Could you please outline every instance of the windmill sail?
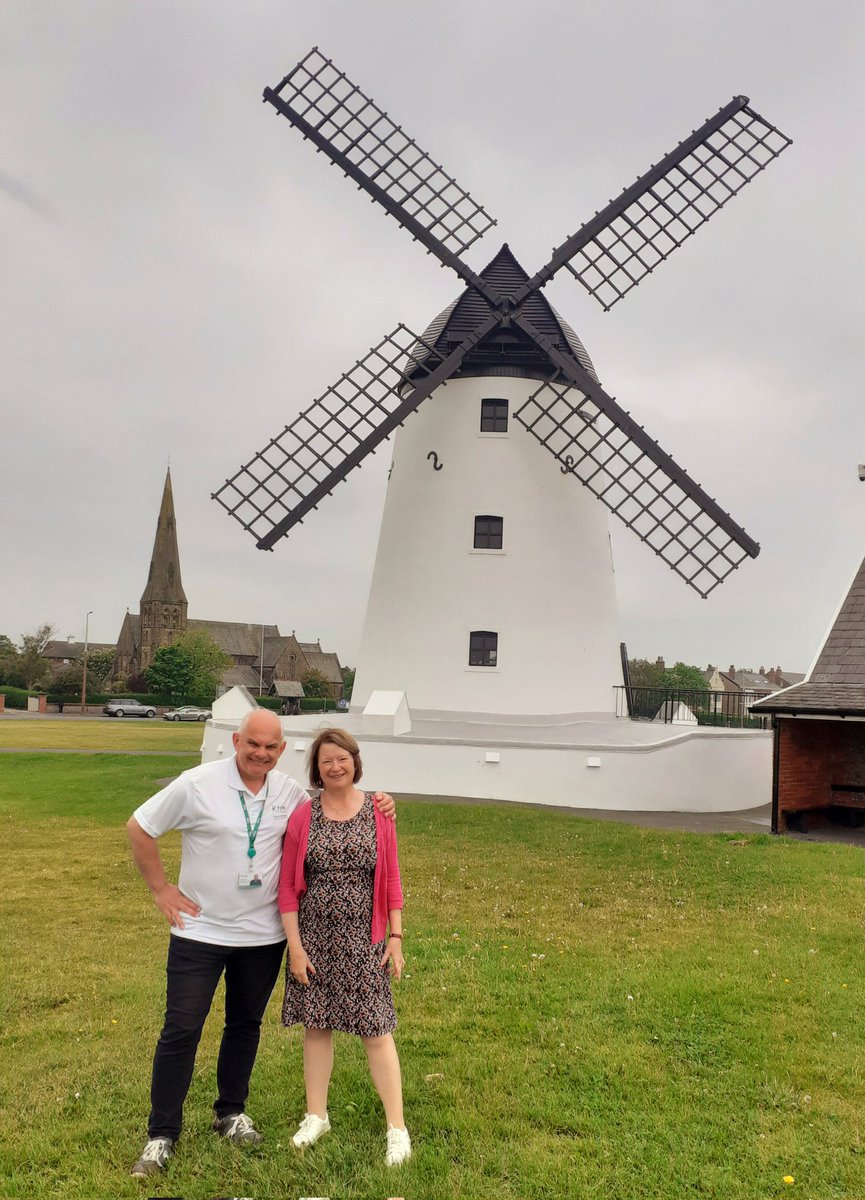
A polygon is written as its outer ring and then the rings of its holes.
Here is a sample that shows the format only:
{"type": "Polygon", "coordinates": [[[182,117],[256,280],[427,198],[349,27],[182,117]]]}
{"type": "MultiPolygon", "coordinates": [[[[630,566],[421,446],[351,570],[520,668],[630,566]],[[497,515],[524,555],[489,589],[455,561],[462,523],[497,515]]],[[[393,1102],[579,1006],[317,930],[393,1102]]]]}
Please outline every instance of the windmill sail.
{"type": "Polygon", "coordinates": [[[527,285],[527,291],[543,285],[563,266],[608,311],[790,145],[792,141],[749,107],[747,96],[734,99],[671,152],[554,251],[551,260],[527,285]]]}
{"type": "Polygon", "coordinates": [[[326,496],[412,413],[434,389],[453,374],[465,354],[498,323],[493,316],[444,360],[421,337],[402,325],[387,336],[212,495],[244,528],[256,537],[258,548],[269,549],[326,496]],[[407,364],[412,368],[411,383],[406,378],[407,364]]]}
{"type": "Polygon", "coordinates": [[[368,96],[315,47],[274,89],[266,89],[263,97],[399,221],[435,253],[446,249],[445,260],[457,270],[456,254],[467,249],[497,222],[368,96]]]}

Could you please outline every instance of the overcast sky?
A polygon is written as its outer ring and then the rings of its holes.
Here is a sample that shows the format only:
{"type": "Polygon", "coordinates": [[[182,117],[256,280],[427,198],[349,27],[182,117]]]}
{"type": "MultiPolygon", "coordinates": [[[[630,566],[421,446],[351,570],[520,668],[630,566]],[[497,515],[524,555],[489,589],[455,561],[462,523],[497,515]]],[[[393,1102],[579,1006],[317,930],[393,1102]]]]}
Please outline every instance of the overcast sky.
{"type": "Polygon", "coordinates": [[[548,297],[581,335],[605,387],[763,546],[704,602],[625,529],[613,529],[622,636],[632,655],[805,671],[865,549],[865,491],[855,469],[865,458],[863,271],[865,8],[846,0],[727,0],[534,0],[399,1],[171,0],[5,0],[0,7],[2,382],[2,469],[0,473],[0,630],[14,639],[44,621],[81,639],[89,609],[91,641],[113,641],[145,585],[166,464],[171,461],[184,585],[191,617],[272,623],[356,660],[390,454],[378,454],[272,553],[263,553],[209,496],[232,472],[400,321],[420,330],[461,290],[455,280],[259,100],[315,44],[399,121],[500,223],[467,256],[479,270],[506,239],[530,273],[579,225],[736,93],[795,140],[791,149],[608,315],[570,277],[555,280],[548,297]]]}

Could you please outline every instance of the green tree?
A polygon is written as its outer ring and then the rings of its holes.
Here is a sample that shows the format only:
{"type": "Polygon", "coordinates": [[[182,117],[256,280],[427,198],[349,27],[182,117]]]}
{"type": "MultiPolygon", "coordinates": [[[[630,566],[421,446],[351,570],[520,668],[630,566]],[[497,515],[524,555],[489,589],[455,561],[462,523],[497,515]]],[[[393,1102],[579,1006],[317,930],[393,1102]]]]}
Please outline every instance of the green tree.
{"type": "Polygon", "coordinates": [[[708,689],[708,683],[701,669],[695,666],[686,664],[680,661],[675,663],[672,669],[668,669],[665,673],[666,678],[664,685],[672,688],[704,691],[708,689]]]}
{"type": "Polygon", "coordinates": [[[50,690],[63,696],[80,696],[82,681],[82,664],[78,663],[71,663],[60,669],[51,681],[50,690]]]}
{"type": "Polygon", "coordinates": [[[32,690],[40,687],[51,679],[51,666],[42,656],[44,649],[54,635],[54,627],[46,623],[37,628],[33,633],[22,635],[14,667],[21,679],[21,686],[32,690]]]}
{"type": "Polygon", "coordinates": [[[190,670],[189,696],[196,704],[207,705],[213,701],[221,675],[233,662],[231,656],[223,652],[211,635],[203,630],[188,630],[174,643],[188,655],[190,670]]]}
{"type": "Polygon", "coordinates": [[[324,675],[317,669],[311,669],[302,676],[300,681],[303,686],[305,697],[312,697],[325,698],[330,696],[330,686],[328,681],[324,675]]]}
{"type": "Polygon", "coordinates": [[[351,698],[355,676],[355,668],[347,667],[343,669],[343,679],[344,689],[343,696],[346,701],[350,700],[351,698]]]}
{"type": "Polygon", "coordinates": [[[653,663],[645,659],[633,659],[628,662],[630,683],[634,687],[665,687],[665,669],[659,662],[653,663]]]}
{"type": "Polygon", "coordinates": [[[15,686],[21,686],[11,677],[16,670],[18,651],[15,645],[6,634],[0,636],[0,683],[5,683],[15,686]]]}
{"type": "Polygon", "coordinates": [[[145,672],[148,690],[175,698],[185,697],[191,690],[192,677],[190,655],[181,647],[175,643],[157,649],[152,662],[145,672]]]}
{"type": "Polygon", "coordinates": [[[88,679],[88,692],[92,683],[95,690],[103,685],[110,674],[114,663],[115,653],[113,649],[107,650],[88,651],[87,661],[88,679]]]}

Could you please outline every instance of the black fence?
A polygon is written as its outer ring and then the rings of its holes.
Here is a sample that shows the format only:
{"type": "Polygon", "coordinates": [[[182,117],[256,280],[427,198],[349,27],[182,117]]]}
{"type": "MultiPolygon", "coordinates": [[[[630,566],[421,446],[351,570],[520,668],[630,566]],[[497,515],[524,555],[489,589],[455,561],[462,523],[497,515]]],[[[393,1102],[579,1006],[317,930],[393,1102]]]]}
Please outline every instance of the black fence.
{"type": "Polygon", "coordinates": [[[618,686],[616,690],[616,715],[638,720],[649,720],[672,724],[696,724],[710,726],[762,729],[771,727],[771,714],[751,714],[749,706],[766,694],[747,691],[727,692],[708,690],[674,689],[652,687],[618,686]]]}

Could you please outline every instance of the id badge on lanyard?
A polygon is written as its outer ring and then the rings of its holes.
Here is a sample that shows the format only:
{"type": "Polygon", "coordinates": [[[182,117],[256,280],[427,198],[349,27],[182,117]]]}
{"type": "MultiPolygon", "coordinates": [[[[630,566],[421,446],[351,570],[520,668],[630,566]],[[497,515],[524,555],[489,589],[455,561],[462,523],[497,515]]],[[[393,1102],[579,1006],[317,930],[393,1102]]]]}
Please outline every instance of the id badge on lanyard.
{"type": "Polygon", "coordinates": [[[262,887],[262,880],[255,869],[254,862],[256,853],[255,842],[267,801],[268,788],[269,780],[265,784],[265,793],[262,801],[262,805],[254,826],[251,824],[243,792],[239,790],[238,794],[245,819],[248,841],[246,869],[238,873],[237,881],[238,887],[245,890],[262,887]]]}

